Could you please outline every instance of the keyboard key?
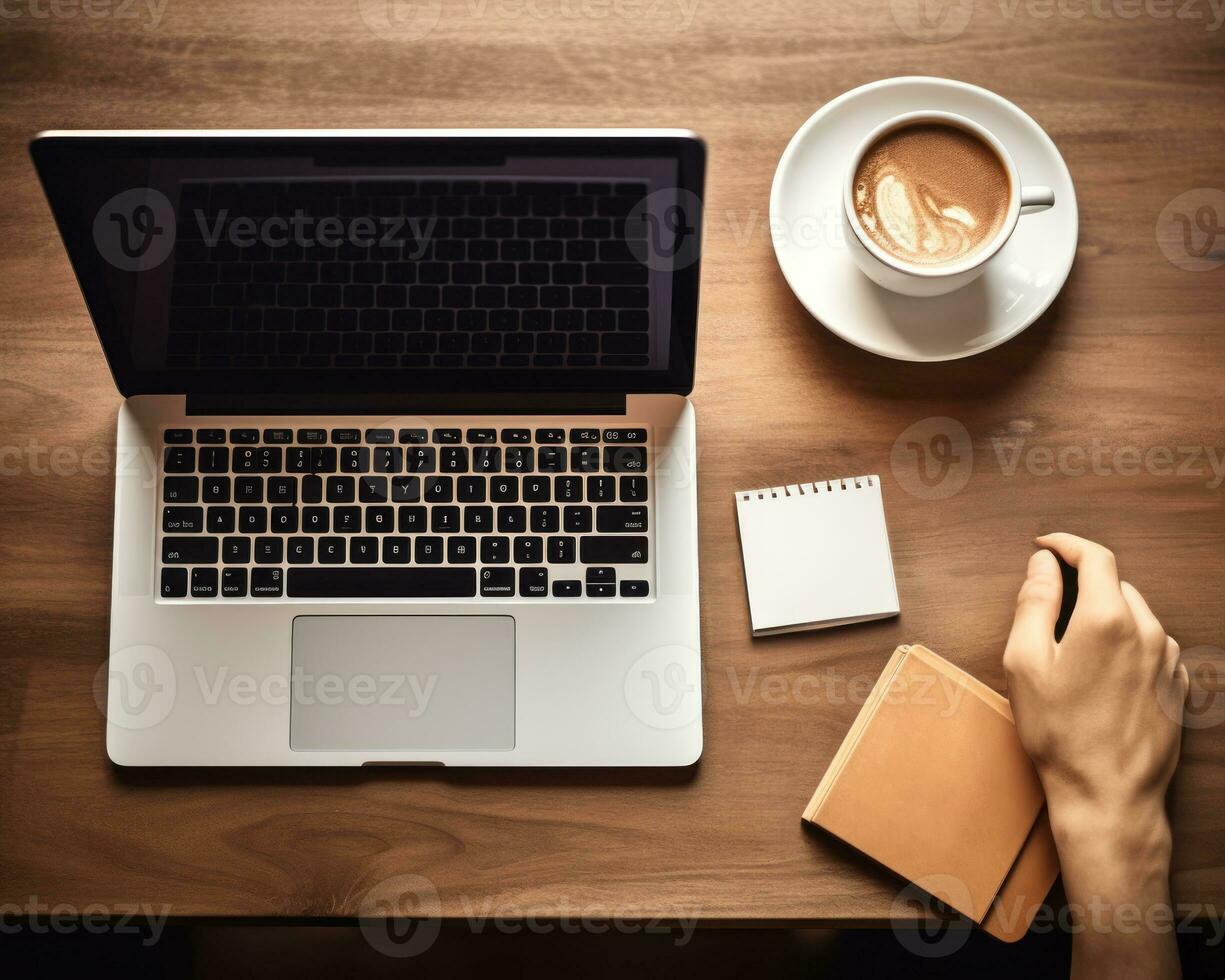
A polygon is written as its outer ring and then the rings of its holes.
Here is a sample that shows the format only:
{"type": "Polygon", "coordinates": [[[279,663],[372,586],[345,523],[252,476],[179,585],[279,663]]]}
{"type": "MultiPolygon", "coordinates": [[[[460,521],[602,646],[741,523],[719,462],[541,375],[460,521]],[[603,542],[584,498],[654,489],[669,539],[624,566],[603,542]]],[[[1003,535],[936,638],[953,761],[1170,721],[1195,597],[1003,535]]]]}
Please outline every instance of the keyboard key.
{"type": "Polygon", "coordinates": [[[343,473],[369,473],[371,453],[369,448],[364,446],[347,446],[341,448],[339,455],[339,470],[343,473]]]}
{"type": "Polygon", "coordinates": [[[241,598],[247,595],[248,572],[247,568],[224,568],[221,574],[221,596],[231,598],[241,598]]]}
{"type": "Polygon", "coordinates": [[[431,509],[431,533],[452,533],[460,530],[460,508],[456,506],[439,506],[431,509]]]}
{"type": "Polygon", "coordinates": [[[510,538],[498,536],[488,536],[480,539],[480,559],[483,564],[507,564],[510,559],[510,538]]]}
{"type": "Polygon", "coordinates": [[[392,429],[379,428],[381,429],[367,429],[365,433],[366,442],[379,445],[389,444],[393,442],[395,434],[392,429]]]}
{"type": "Polygon", "coordinates": [[[203,564],[215,564],[218,559],[218,542],[216,538],[208,537],[163,537],[162,542],[162,560],[164,564],[188,565],[203,564]]]}
{"type": "Polygon", "coordinates": [[[344,564],[346,555],[346,539],[339,537],[322,537],[319,541],[318,550],[320,564],[344,564]]]}
{"type": "Polygon", "coordinates": [[[431,473],[435,471],[436,465],[436,451],[434,447],[426,446],[412,448],[406,451],[405,463],[407,472],[412,473],[431,473]]]}
{"type": "Polygon", "coordinates": [[[367,533],[381,534],[395,531],[395,515],[392,506],[373,506],[365,509],[365,529],[367,533]]]}
{"type": "Polygon", "coordinates": [[[469,452],[467,446],[445,446],[438,453],[438,462],[440,473],[467,473],[469,466],[469,452]]]}
{"type": "Polygon", "coordinates": [[[326,507],[304,507],[302,514],[301,528],[303,532],[315,534],[326,533],[330,530],[330,510],[326,507]]]}
{"type": "Polygon", "coordinates": [[[192,442],[192,430],[179,428],[165,430],[163,436],[164,442],[168,444],[188,444],[192,442]]]}
{"type": "Polygon", "coordinates": [[[402,444],[424,444],[427,440],[427,431],[423,429],[411,429],[405,428],[399,430],[398,437],[398,441],[402,444]]]}
{"type": "Polygon", "coordinates": [[[338,467],[338,449],[333,446],[317,446],[311,448],[311,469],[313,473],[320,474],[335,473],[338,467]]]}
{"type": "Polygon", "coordinates": [[[646,467],[646,452],[644,448],[635,446],[605,446],[603,456],[605,472],[644,472],[646,467]]]}
{"type": "Polygon", "coordinates": [[[272,537],[257,537],[254,541],[253,553],[255,564],[280,564],[283,560],[283,539],[272,537]]]}
{"type": "Polygon", "coordinates": [[[583,501],[583,485],[581,477],[569,476],[559,476],[554,479],[554,496],[555,500],[562,503],[579,502],[583,501]]]}
{"type": "Polygon", "coordinates": [[[246,564],[250,562],[251,546],[251,539],[243,537],[225,537],[222,542],[222,561],[227,564],[246,564]]]}
{"type": "Polygon", "coordinates": [[[529,429],[517,428],[503,428],[501,431],[501,439],[502,443],[515,444],[529,443],[531,440],[531,432],[529,429]]]}
{"type": "Polygon", "coordinates": [[[479,534],[488,533],[493,530],[493,508],[488,506],[472,506],[464,508],[464,532],[471,534],[479,534]]]}
{"type": "Polygon", "coordinates": [[[301,499],[303,503],[320,503],[323,499],[323,482],[321,477],[315,475],[303,476],[301,482],[301,499]]]}
{"type": "Polygon", "coordinates": [[[580,539],[580,559],[583,564],[595,564],[608,565],[645,563],[648,558],[648,539],[644,536],[590,536],[580,539]]]}
{"type": "Polygon", "coordinates": [[[517,502],[519,498],[519,481],[517,477],[496,477],[490,480],[490,500],[497,503],[510,503],[517,502]]]}
{"type": "Polygon", "coordinates": [[[515,596],[515,570],[508,568],[483,568],[480,573],[481,595],[485,597],[496,597],[515,596]]]}
{"type": "Polygon", "coordinates": [[[543,597],[548,595],[548,571],[544,568],[520,568],[519,573],[519,595],[523,597],[543,597]]]}
{"type": "Polygon", "coordinates": [[[385,503],[388,499],[388,478],[384,476],[364,476],[357,479],[358,495],[359,501],[367,503],[385,503]]]}
{"type": "Polygon", "coordinates": [[[230,468],[230,454],[224,446],[207,446],[200,449],[199,468],[201,472],[210,474],[219,473],[226,473],[230,468]]]}
{"type": "Polygon", "coordinates": [[[570,469],[574,472],[598,472],[600,467],[600,456],[598,447],[578,446],[571,448],[570,459],[570,469]]]}
{"type": "Polygon", "coordinates": [[[378,562],[379,549],[378,538],[371,536],[352,537],[349,544],[350,562],[354,564],[374,564],[378,562]]]}
{"type": "Polygon", "coordinates": [[[552,595],[557,598],[568,598],[581,596],[582,592],[582,582],[575,580],[559,580],[552,583],[552,595]]]}
{"type": "Polygon", "coordinates": [[[454,444],[462,441],[462,433],[460,429],[450,428],[435,428],[432,433],[432,441],[436,444],[454,444]]]}
{"type": "Polygon", "coordinates": [[[541,446],[538,453],[538,468],[541,472],[552,473],[566,472],[566,456],[564,448],[558,447],[541,446]]]}
{"type": "Polygon", "coordinates": [[[235,530],[236,523],[235,510],[232,506],[209,506],[207,513],[206,525],[208,532],[216,534],[232,534],[235,530]]]}
{"type": "Polygon", "coordinates": [[[207,503],[229,503],[231,498],[231,482],[229,477],[206,477],[201,482],[201,499],[207,503]]]}
{"type": "Polygon", "coordinates": [[[344,429],[331,429],[331,442],[342,445],[349,445],[356,444],[361,442],[361,430],[348,428],[344,429]]]}
{"type": "Polygon", "coordinates": [[[505,456],[505,468],[508,473],[530,473],[534,468],[534,451],[531,447],[521,446],[511,446],[506,449],[505,456]]]}
{"type": "Polygon", "coordinates": [[[417,533],[424,532],[427,528],[427,508],[422,506],[400,506],[398,510],[398,529],[400,533],[417,533]]]}
{"type": "Polygon", "coordinates": [[[271,504],[296,504],[297,488],[297,479],[290,477],[272,477],[267,480],[267,501],[271,504]]]}
{"type": "Polygon", "coordinates": [[[516,564],[524,565],[531,564],[540,564],[543,560],[544,543],[542,538],[537,536],[519,536],[514,539],[513,548],[514,560],[516,564]]]}
{"type": "Polygon", "coordinates": [[[452,477],[447,476],[425,477],[423,483],[423,500],[430,503],[450,503],[454,498],[454,482],[452,477]]]}
{"type": "Polygon", "coordinates": [[[242,429],[230,429],[229,434],[230,442],[236,444],[254,444],[259,442],[260,434],[257,429],[244,428],[242,429]]]}
{"type": "Polygon", "coordinates": [[[620,476],[620,499],[625,502],[643,502],[647,500],[647,485],[646,478],[642,476],[620,476]]]}
{"type": "Polygon", "coordinates": [[[477,552],[476,539],[469,536],[452,536],[447,539],[447,561],[451,564],[470,564],[475,562],[477,552]]]}
{"type": "Polygon", "coordinates": [[[299,429],[297,432],[297,441],[306,444],[315,445],[327,442],[327,434],[326,430],[320,429],[299,429]]]}
{"type": "Polygon", "coordinates": [[[334,507],[333,514],[334,530],[338,533],[359,533],[362,529],[361,523],[362,513],[362,508],[355,506],[334,507]]]}
{"type": "Polygon", "coordinates": [[[549,506],[534,506],[529,509],[530,529],[533,533],[542,534],[556,533],[560,528],[559,508],[554,505],[549,506]]]}
{"type": "Polygon", "coordinates": [[[287,473],[303,474],[312,472],[311,462],[312,456],[312,448],[307,446],[295,446],[285,450],[285,469],[287,473]]]}
{"type": "Polygon", "coordinates": [[[421,500],[421,482],[419,477],[415,476],[391,477],[391,501],[398,503],[412,503],[421,500]]]}
{"type": "Polygon", "coordinates": [[[515,534],[522,533],[527,530],[526,521],[526,509],[521,506],[502,506],[497,509],[497,529],[500,534],[515,534]]]}
{"type": "Polygon", "coordinates": [[[456,499],[462,503],[481,503],[485,501],[487,493],[486,477],[481,476],[461,477],[457,479],[456,499]]]}
{"type": "Polygon", "coordinates": [[[176,446],[168,446],[164,451],[164,461],[163,468],[165,473],[192,473],[196,467],[196,451],[194,447],[176,446]]]}
{"type": "Polygon", "coordinates": [[[576,557],[576,539],[571,536],[554,536],[547,539],[547,556],[549,564],[574,564],[576,557]]]}
{"type": "Polygon", "coordinates": [[[616,586],[612,583],[588,583],[586,586],[586,596],[596,598],[611,597],[615,595],[616,586]]]}
{"type": "Polygon", "coordinates": [[[418,564],[441,564],[444,557],[444,546],[442,538],[433,536],[422,536],[415,539],[415,559],[418,564]]]}
{"type": "Polygon", "coordinates": [[[263,431],[263,440],[265,443],[282,445],[288,444],[293,441],[293,430],[284,428],[265,428],[263,431]]]}
{"type": "Polygon", "coordinates": [[[168,506],[163,508],[162,531],[173,534],[198,533],[204,531],[204,512],[202,507],[182,507],[168,506]]]}
{"type": "Polygon", "coordinates": [[[209,428],[207,429],[198,429],[196,433],[196,442],[203,444],[223,444],[226,440],[226,433],[224,429],[209,428]]]}
{"type": "Polygon", "coordinates": [[[574,443],[598,443],[601,435],[599,428],[570,428],[569,442],[574,443]]]}
{"type": "Polygon", "coordinates": [[[161,570],[160,589],[161,598],[177,598],[186,597],[188,588],[188,572],[186,568],[180,568],[166,567],[161,570]]]}
{"type": "Polygon", "coordinates": [[[604,430],[603,437],[604,442],[616,444],[637,444],[646,442],[646,430],[642,428],[610,428],[604,430]]]}
{"type": "Polygon", "coordinates": [[[479,428],[469,428],[466,433],[467,442],[472,444],[491,443],[495,442],[497,434],[495,429],[479,428]]]}
{"type": "Polygon", "coordinates": [[[601,506],[596,508],[596,530],[601,533],[642,533],[648,530],[647,510],[645,506],[601,506]]]}
{"type": "Polygon", "coordinates": [[[329,476],[326,482],[326,498],[329,503],[352,503],[356,499],[355,483],[353,477],[341,476],[329,476]]]}
{"type": "MultiPolygon", "coordinates": [[[[281,597],[284,593],[284,574],[281,568],[257,568],[252,570],[251,577],[251,597],[281,597]]],[[[299,569],[295,571],[301,572],[306,570],[299,569]]]]}
{"type": "Polygon", "coordinates": [[[497,473],[501,471],[502,459],[502,451],[500,447],[492,446],[479,446],[474,449],[472,456],[472,470],[477,473],[497,473]]]}
{"type": "Polygon", "coordinates": [[[271,529],[274,533],[283,534],[293,534],[298,532],[299,513],[296,506],[279,506],[271,508],[271,529]]]}
{"type": "Polygon", "coordinates": [[[191,581],[190,590],[193,598],[208,598],[215,597],[218,593],[218,570],[214,568],[192,568],[191,573],[191,581]]]}
{"type": "Polygon", "coordinates": [[[563,509],[563,525],[566,532],[571,534],[586,533],[592,531],[592,511],[591,506],[568,506],[563,509]]]}
{"type": "Polygon", "coordinates": [[[374,472],[379,473],[400,473],[403,469],[403,451],[401,447],[393,446],[389,447],[376,447],[371,454],[371,465],[374,472]]]}
{"type": "Polygon", "coordinates": [[[314,559],[314,539],[309,537],[293,537],[287,541],[287,561],[291,564],[311,564],[314,559]]]}
{"type": "Polygon", "coordinates": [[[267,508],[260,506],[244,506],[239,509],[238,520],[238,530],[244,533],[262,533],[267,531],[267,508]]]}
{"type": "Polygon", "coordinates": [[[606,476],[588,476],[587,481],[587,498],[590,502],[597,503],[611,502],[615,500],[615,478],[606,476]]]}
{"type": "Polygon", "coordinates": [[[537,428],[535,434],[536,443],[549,444],[555,444],[564,442],[566,432],[562,429],[552,428],[537,428]]]}
{"type": "Polygon", "coordinates": [[[383,537],[382,550],[382,556],[384,564],[407,564],[410,558],[411,550],[409,538],[396,536],[383,537]]]}

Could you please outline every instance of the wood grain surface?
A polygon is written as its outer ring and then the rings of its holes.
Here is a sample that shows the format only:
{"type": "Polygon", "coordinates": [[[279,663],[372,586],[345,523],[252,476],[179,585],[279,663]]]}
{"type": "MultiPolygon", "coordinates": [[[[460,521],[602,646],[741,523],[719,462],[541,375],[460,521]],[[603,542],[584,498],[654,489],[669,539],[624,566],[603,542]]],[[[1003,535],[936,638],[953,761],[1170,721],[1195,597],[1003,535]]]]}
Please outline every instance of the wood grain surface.
{"type": "MultiPolygon", "coordinates": [[[[388,33],[385,1],[196,2],[52,8],[48,0],[9,0],[0,19],[0,612],[0,901],[168,905],[173,915],[350,916],[391,877],[418,873],[433,883],[443,914],[638,915],[783,922],[886,919],[900,883],[830,839],[801,829],[800,812],[894,645],[920,640],[1002,690],[1001,652],[1033,535],[1060,528],[1104,541],[1183,647],[1225,648],[1225,267],[1195,272],[1167,259],[1156,240],[1159,215],[1176,196],[1225,189],[1225,35],[1210,4],[953,0],[948,21],[922,28],[913,0],[866,4],[646,0],[423,0],[388,33]],[[319,771],[122,771],[107,763],[94,687],[107,645],[116,393],[24,148],[33,133],[48,128],[554,126],[688,126],[708,139],[710,154],[697,383],[706,751],[691,771],[319,771]],[[787,289],[772,254],[765,220],[773,168],[792,133],[821,103],[864,81],[901,74],[938,74],[992,87],[1033,114],[1061,147],[1078,187],[1082,227],[1076,267],[1054,308],[1018,339],[969,361],[931,365],[892,363],[848,347],[811,319],[787,289]],[[730,497],[734,489],[872,471],[882,475],[903,612],[896,622],[752,641],[730,497]],[[953,496],[908,492],[890,450],[907,427],[937,416],[958,420],[973,442],[969,482],[953,496]]],[[[1225,907],[1225,725],[1188,730],[1172,796],[1176,901],[1225,907]]],[[[1207,258],[1225,259],[1225,228],[1207,258]]]]}

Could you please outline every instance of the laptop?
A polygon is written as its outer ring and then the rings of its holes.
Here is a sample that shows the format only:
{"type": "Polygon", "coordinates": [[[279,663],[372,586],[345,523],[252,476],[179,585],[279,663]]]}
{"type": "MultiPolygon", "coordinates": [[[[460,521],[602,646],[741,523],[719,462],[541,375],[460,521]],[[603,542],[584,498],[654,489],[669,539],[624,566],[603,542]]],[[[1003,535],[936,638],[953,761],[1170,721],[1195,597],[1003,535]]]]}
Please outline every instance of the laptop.
{"type": "Polygon", "coordinates": [[[691,132],[657,130],[47,132],[33,140],[30,151],[123,402],[117,420],[110,656],[99,676],[110,760],[124,766],[685,766],[702,753],[693,383],[705,149],[691,132]]]}

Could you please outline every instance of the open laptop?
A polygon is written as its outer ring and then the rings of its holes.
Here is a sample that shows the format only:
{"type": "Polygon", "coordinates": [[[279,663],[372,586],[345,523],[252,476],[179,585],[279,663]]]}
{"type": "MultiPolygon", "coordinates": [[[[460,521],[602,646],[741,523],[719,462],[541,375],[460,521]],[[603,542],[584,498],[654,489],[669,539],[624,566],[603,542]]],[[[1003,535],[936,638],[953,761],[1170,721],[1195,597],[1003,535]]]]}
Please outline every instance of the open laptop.
{"type": "Polygon", "coordinates": [[[105,672],[108,756],[119,765],[250,765],[647,766],[692,764],[702,751],[694,414],[687,397],[694,378],[704,146],[692,133],[672,131],[395,131],[57,132],[38,135],[30,149],[123,401],[118,422],[110,657],[105,672]]]}

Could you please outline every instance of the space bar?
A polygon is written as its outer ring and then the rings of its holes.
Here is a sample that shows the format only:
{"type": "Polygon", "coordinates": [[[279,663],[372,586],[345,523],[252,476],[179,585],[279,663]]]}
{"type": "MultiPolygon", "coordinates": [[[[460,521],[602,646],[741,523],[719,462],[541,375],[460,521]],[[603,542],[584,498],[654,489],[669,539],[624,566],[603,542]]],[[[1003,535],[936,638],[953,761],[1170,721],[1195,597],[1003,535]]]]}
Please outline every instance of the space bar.
{"type": "Polygon", "coordinates": [[[443,598],[471,597],[476,595],[476,573],[474,568],[399,568],[314,567],[310,568],[290,568],[288,574],[287,595],[291,597],[314,598],[407,598],[420,597],[443,598]]]}

